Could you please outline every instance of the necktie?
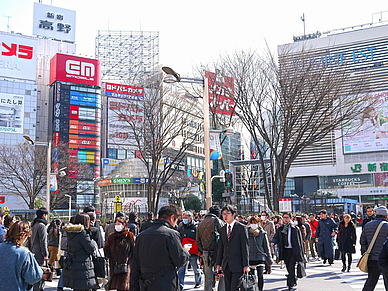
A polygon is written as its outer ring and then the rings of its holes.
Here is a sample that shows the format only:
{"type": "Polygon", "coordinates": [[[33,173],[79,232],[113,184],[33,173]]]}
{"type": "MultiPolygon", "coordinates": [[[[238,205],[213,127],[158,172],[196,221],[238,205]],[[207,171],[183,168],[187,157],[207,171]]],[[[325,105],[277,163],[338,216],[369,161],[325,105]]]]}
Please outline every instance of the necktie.
{"type": "Polygon", "coordinates": [[[228,232],[227,235],[228,241],[229,241],[231,233],[231,227],[229,224],[228,228],[228,232]]]}

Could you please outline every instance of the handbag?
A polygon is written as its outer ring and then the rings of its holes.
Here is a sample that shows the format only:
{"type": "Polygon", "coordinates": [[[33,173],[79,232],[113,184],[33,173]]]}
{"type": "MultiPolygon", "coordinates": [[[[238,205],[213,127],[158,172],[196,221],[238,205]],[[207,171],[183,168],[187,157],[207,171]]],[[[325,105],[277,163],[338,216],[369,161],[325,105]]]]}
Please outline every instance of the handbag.
{"type": "Polygon", "coordinates": [[[118,264],[114,265],[114,269],[113,271],[114,275],[118,275],[128,273],[128,264],[126,263],[122,264],[118,264]]]}
{"type": "Polygon", "coordinates": [[[304,264],[302,262],[298,262],[297,267],[297,278],[301,278],[306,277],[306,273],[304,264]]]}
{"type": "Polygon", "coordinates": [[[362,272],[368,273],[368,268],[367,264],[369,256],[379,232],[381,228],[384,223],[384,221],[382,221],[377,228],[372,239],[368,248],[366,252],[363,254],[358,263],[357,266],[362,272]]]}
{"type": "Polygon", "coordinates": [[[334,259],[336,260],[340,260],[341,258],[341,253],[339,249],[337,247],[335,250],[335,254],[334,259]]]}
{"type": "Polygon", "coordinates": [[[93,255],[93,260],[95,276],[101,278],[107,278],[109,273],[109,270],[107,258],[103,257],[99,251],[98,249],[93,255]]]}
{"type": "Polygon", "coordinates": [[[256,275],[255,275],[251,273],[247,274],[243,274],[239,279],[239,286],[238,284],[239,289],[237,290],[242,291],[259,291],[258,287],[258,283],[256,275]]]}
{"type": "Polygon", "coordinates": [[[52,282],[53,276],[53,268],[49,266],[48,265],[47,261],[45,261],[45,265],[41,266],[41,267],[43,271],[42,279],[43,281],[47,281],[52,282]]]}

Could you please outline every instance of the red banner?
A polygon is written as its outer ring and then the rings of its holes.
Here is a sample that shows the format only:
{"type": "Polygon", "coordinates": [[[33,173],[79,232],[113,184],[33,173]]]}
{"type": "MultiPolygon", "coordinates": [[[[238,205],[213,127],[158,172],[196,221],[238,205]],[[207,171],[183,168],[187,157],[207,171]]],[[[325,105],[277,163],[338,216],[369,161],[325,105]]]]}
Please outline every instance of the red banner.
{"type": "Polygon", "coordinates": [[[235,116],[234,109],[235,105],[234,98],[234,79],[230,77],[222,77],[218,76],[214,73],[206,71],[204,76],[208,78],[209,94],[209,111],[213,112],[226,115],[230,115],[235,116]]]}

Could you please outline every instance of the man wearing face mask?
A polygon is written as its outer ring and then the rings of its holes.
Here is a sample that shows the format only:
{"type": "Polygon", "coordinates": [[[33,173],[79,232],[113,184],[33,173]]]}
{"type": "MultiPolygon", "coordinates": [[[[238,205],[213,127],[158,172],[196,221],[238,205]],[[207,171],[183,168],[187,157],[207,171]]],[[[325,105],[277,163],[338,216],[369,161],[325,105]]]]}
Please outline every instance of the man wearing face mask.
{"type": "MultiPolygon", "coordinates": [[[[275,234],[275,227],[274,223],[270,220],[268,219],[270,218],[268,212],[264,211],[262,211],[261,216],[261,225],[264,230],[267,234],[269,242],[270,240],[271,242],[275,234]]],[[[266,261],[265,266],[265,270],[264,274],[270,274],[271,272],[271,265],[268,264],[268,261],[266,261]]],[[[271,246],[271,256],[274,252],[274,250],[271,246]]]]}
{"type": "Polygon", "coordinates": [[[175,291],[179,288],[178,284],[177,269],[186,264],[190,256],[188,250],[183,247],[181,243],[179,233],[173,229],[176,226],[178,218],[182,213],[178,206],[171,204],[162,207],[159,211],[158,216],[151,227],[140,233],[136,240],[135,250],[134,255],[131,272],[131,291],[147,290],[148,291],[175,291]]]}
{"type": "MultiPolygon", "coordinates": [[[[198,224],[193,220],[193,214],[189,211],[185,211],[183,214],[183,220],[182,218],[183,224],[177,229],[180,234],[181,241],[183,246],[187,245],[191,246],[189,250],[190,254],[189,262],[193,269],[195,274],[195,288],[199,288],[201,284],[201,273],[198,260],[200,254],[198,250],[198,247],[196,243],[196,233],[198,224]]],[[[182,291],[184,287],[185,271],[186,273],[187,264],[185,264],[179,269],[178,274],[180,289],[182,291]]]]}

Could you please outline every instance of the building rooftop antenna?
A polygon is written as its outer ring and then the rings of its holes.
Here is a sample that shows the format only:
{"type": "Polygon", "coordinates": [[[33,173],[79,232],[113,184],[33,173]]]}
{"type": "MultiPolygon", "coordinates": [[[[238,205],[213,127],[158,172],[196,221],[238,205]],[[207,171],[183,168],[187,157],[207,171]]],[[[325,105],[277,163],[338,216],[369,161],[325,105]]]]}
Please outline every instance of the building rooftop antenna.
{"type": "Polygon", "coordinates": [[[301,18],[300,18],[303,22],[304,33],[303,36],[306,36],[305,29],[305,17],[304,12],[301,18]]]}
{"type": "Polygon", "coordinates": [[[3,16],[8,18],[7,23],[7,32],[9,32],[10,28],[10,18],[12,18],[12,16],[3,16]]]}

